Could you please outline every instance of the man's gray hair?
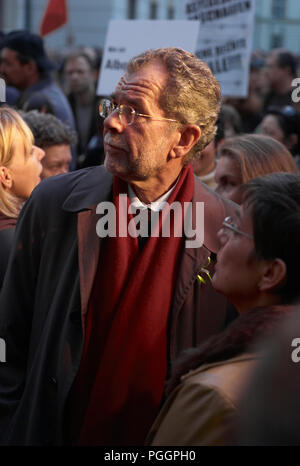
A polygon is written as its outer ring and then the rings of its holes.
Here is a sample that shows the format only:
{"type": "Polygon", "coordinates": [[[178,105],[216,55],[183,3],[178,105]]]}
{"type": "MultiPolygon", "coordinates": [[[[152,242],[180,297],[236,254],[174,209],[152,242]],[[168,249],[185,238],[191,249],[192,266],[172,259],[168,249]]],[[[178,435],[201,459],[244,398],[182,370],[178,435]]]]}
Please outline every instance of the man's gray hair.
{"type": "Polygon", "coordinates": [[[214,138],[217,128],[215,124],[220,110],[221,95],[220,86],[207,64],[201,60],[195,55],[182,49],[176,48],[161,48],[147,51],[131,59],[127,67],[127,73],[131,74],[149,63],[158,60],[162,61],[166,67],[169,76],[166,87],[162,93],[160,100],[161,108],[166,112],[166,116],[175,119],[184,124],[188,123],[198,125],[201,130],[201,136],[199,141],[187,155],[185,161],[187,163],[193,159],[198,151],[202,151],[211,141],[214,138]]]}

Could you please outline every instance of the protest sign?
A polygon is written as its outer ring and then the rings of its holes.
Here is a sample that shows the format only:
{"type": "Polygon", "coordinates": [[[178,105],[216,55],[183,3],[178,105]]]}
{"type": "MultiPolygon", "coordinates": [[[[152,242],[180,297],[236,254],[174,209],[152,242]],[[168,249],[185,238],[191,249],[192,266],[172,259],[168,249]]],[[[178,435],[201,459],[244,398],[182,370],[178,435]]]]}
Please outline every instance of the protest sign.
{"type": "Polygon", "coordinates": [[[199,25],[199,21],[177,20],[112,20],[109,24],[101,67],[97,90],[97,95],[107,96],[111,94],[119,80],[123,74],[129,60],[140,53],[149,49],[165,47],[179,47],[191,52],[195,51],[199,25]]]}
{"type": "Polygon", "coordinates": [[[255,6],[255,0],[249,0],[245,1],[237,0],[201,0],[195,1],[185,0],[185,12],[187,19],[195,20],[199,20],[199,33],[195,52],[198,57],[206,61],[219,81],[221,86],[223,96],[246,97],[248,92],[249,65],[252,48],[255,6]]]}

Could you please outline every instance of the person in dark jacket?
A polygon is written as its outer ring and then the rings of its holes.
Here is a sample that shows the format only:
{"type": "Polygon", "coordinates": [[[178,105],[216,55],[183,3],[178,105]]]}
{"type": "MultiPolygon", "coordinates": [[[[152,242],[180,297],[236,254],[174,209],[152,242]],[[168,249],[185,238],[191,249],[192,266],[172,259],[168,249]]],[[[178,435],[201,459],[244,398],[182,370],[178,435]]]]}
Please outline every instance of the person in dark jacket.
{"type": "Polygon", "coordinates": [[[189,162],[197,151],[203,149],[213,137],[220,104],[220,87],[207,65],[191,53],[174,47],[149,51],[131,60],[125,73],[118,83],[112,100],[105,99],[101,104],[101,113],[104,118],[105,164],[44,180],[26,203],[17,226],[16,241],[0,301],[0,338],[6,341],[7,363],[0,365],[0,427],[2,444],[142,445],[163,398],[165,381],[175,358],[182,349],[196,345],[224,327],[232,317],[226,299],[212,289],[210,279],[219,245],[217,233],[225,216],[233,214],[238,206],[222,198],[194,178],[189,162]]]}
{"type": "Polygon", "coordinates": [[[292,105],[294,108],[299,110],[300,107],[298,102],[293,102],[292,98],[293,86],[293,81],[297,76],[297,57],[289,50],[281,48],[276,48],[271,50],[267,57],[265,65],[266,69],[266,73],[265,74],[270,88],[264,97],[263,108],[263,113],[269,106],[283,107],[292,105]]]}
{"type": "Polygon", "coordinates": [[[54,65],[49,59],[44,49],[44,44],[42,38],[35,34],[25,30],[17,30],[6,34],[2,42],[0,72],[1,76],[5,79],[7,85],[13,86],[19,90],[21,94],[16,104],[17,108],[21,109],[26,108],[32,108],[31,103],[31,98],[35,99],[35,94],[41,92],[49,101],[54,111],[55,116],[67,124],[73,129],[75,129],[74,117],[67,98],[51,76],[51,73],[54,69],[54,65]]]}
{"type": "Polygon", "coordinates": [[[0,110],[0,288],[1,288],[6,269],[13,238],[14,231],[17,219],[23,203],[30,195],[35,186],[41,181],[40,177],[42,169],[41,160],[44,155],[44,151],[33,145],[33,136],[29,128],[16,111],[7,107],[1,107],[0,110]]]}
{"type": "Polygon", "coordinates": [[[73,112],[78,136],[77,151],[77,168],[84,168],[89,166],[102,164],[104,160],[104,152],[102,135],[103,129],[103,121],[99,114],[99,98],[96,94],[95,70],[93,61],[91,57],[82,51],[76,51],[66,57],[64,65],[64,71],[67,90],[68,88],[68,99],[73,112]],[[92,154],[91,145],[98,140],[97,149],[93,160],[92,154]]]}
{"type": "Polygon", "coordinates": [[[299,154],[300,150],[300,142],[299,138],[300,128],[300,115],[292,106],[287,106],[282,108],[278,107],[268,107],[263,117],[261,124],[261,130],[262,134],[270,136],[284,145],[292,154],[298,166],[300,165],[300,158],[299,154]]]}

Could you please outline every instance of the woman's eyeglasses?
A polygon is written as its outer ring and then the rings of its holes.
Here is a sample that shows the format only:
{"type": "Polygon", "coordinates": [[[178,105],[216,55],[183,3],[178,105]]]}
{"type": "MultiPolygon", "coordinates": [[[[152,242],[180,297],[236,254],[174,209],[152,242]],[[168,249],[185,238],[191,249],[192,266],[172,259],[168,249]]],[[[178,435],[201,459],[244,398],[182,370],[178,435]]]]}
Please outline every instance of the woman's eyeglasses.
{"type": "Polygon", "coordinates": [[[249,239],[254,240],[253,236],[240,230],[237,226],[233,217],[229,216],[225,218],[222,225],[223,225],[223,232],[228,232],[228,229],[230,232],[234,232],[245,237],[249,239]]]}

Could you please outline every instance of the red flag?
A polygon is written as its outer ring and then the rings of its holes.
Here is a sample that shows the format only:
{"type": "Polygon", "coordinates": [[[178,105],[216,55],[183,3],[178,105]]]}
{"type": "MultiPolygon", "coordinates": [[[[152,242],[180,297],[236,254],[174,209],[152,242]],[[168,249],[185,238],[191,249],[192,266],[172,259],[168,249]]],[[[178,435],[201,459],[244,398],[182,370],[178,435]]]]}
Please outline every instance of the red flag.
{"type": "Polygon", "coordinates": [[[48,4],[41,22],[40,31],[40,36],[44,36],[52,32],[67,23],[67,7],[66,0],[48,0],[48,4]]]}

